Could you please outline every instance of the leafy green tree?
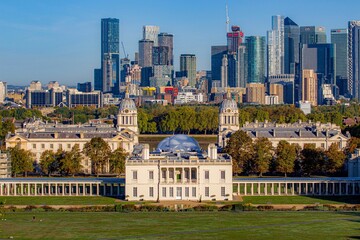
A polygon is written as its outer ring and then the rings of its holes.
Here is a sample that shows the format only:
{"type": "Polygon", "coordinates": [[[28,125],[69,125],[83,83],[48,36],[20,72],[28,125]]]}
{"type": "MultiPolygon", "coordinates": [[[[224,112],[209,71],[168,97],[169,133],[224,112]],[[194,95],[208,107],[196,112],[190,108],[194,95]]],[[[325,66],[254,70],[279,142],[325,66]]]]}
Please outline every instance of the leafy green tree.
{"type": "Polygon", "coordinates": [[[55,166],[56,157],[55,153],[51,150],[45,150],[41,155],[40,160],[40,164],[39,164],[41,169],[43,173],[48,175],[49,177],[53,169],[54,164],[55,166]]]}
{"type": "Polygon", "coordinates": [[[80,149],[78,144],[75,144],[70,151],[66,152],[64,157],[60,160],[60,168],[61,172],[67,174],[65,175],[70,175],[74,176],[77,173],[79,173],[82,167],[81,162],[82,158],[80,149]]]}
{"type": "Polygon", "coordinates": [[[184,107],[180,107],[178,110],[179,123],[179,127],[182,132],[187,132],[187,134],[190,134],[190,130],[194,128],[196,120],[196,116],[195,109],[191,107],[185,106],[184,107]]]}
{"type": "Polygon", "coordinates": [[[291,144],[284,140],[281,140],[278,144],[278,145],[275,152],[275,166],[277,171],[281,173],[284,173],[286,178],[288,173],[293,173],[294,171],[296,156],[296,149],[295,145],[291,145],[291,144]]]}
{"type": "Polygon", "coordinates": [[[316,147],[311,144],[306,144],[301,152],[302,158],[301,156],[302,164],[302,169],[304,174],[309,176],[313,174],[322,174],[324,173],[325,163],[325,154],[323,150],[319,148],[314,148],[316,147]]]}
{"type": "Polygon", "coordinates": [[[355,137],[351,137],[347,142],[347,146],[345,150],[345,153],[348,155],[354,153],[354,152],[356,148],[360,148],[360,138],[355,137]]]}
{"type": "Polygon", "coordinates": [[[326,158],[326,172],[332,174],[341,171],[344,165],[346,157],[344,153],[339,149],[337,144],[335,143],[334,143],[330,145],[329,149],[325,152],[326,158]]]}
{"type": "Polygon", "coordinates": [[[233,173],[235,174],[239,174],[244,171],[244,168],[247,163],[252,157],[254,153],[252,139],[248,136],[246,132],[239,130],[231,135],[230,139],[229,139],[225,148],[225,152],[226,152],[232,157],[233,165],[233,173]]]}
{"type": "Polygon", "coordinates": [[[110,165],[110,170],[112,173],[116,173],[119,175],[125,172],[125,162],[128,155],[124,149],[120,147],[112,152],[110,155],[109,161],[110,165]]]}
{"type": "Polygon", "coordinates": [[[249,171],[258,173],[260,177],[269,170],[269,166],[273,156],[273,150],[272,143],[267,139],[269,138],[260,137],[255,140],[254,145],[254,153],[253,157],[250,162],[251,163],[249,167],[250,167],[249,171]]]}
{"type": "Polygon", "coordinates": [[[180,122],[179,116],[177,111],[171,108],[164,116],[161,121],[161,128],[163,132],[170,132],[175,133],[175,132],[179,127],[179,120],[180,122]]]}
{"type": "Polygon", "coordinates": [[[89,157],[92,162],[94,175],[95,174],[97,175],[101,172],[99,171],[104,172],[104,168],[105,166],[108,162],[111,151],[110,147],[102,138],[98,137],[94,138],[93,138],[88,142],[84,145],[83,152],[87,157],[89,157]]]}
{"type": "Polygon", "coordinates": [[[11,167],[13,176],[16,177],[18,174],[23,173],[26,177],[28,172],[33,171],[33,165],[34,159],[33,155],[30,151],[19,148],[21,147],[16,146],[8,149],[10,154],[11,162],[11,167]]]}

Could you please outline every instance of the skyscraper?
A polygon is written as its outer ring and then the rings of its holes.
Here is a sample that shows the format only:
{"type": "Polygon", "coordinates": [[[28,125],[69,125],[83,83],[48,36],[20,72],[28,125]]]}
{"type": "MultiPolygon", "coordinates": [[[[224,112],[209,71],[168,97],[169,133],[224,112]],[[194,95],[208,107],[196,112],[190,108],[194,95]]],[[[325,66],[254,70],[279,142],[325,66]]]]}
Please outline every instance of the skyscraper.
{"type": "Polygon", "coordinates": [[[139,41],[139,66],[142,67],[151,67],[152,65],[152,54],[154,43],[152,40],[148,40],[144,39],[139,41]]]}
{"type": "Polygon", "coordinates": [[[0,103],[3,103],[7,95],[7,84],[6,82],[0,81],[0,103]]]}
{"type": "Polygon", "coordinates": [[[348,60],[348,29],[332,29],[331,32],[331,43],[335,45],[336,59],[335,57],[336,73],[336,83],[339,89],[339,95],[343,95],[347,94],[347,82],[348,60]]]}
{"type": "Polygon", "coordinates": [[[195,54],[181,54],[180,57],[180,71],[182,74],[182,76],[184,76],[188,78],[190,86],[195,87],[196,81],[196,58],[195,54]]]}
{"type": "Polygon", "coordinates": [[[236,87],[246,88],[247,78],[247,65],[246,52],[246,48],[244,44],[242,44],[242,45],[238,47],[237,58],[237,70],[238,80],[236,84],[236,87]]]}
{"type": "Polygon", "coordinates": [[[221,70],[222,62],[224,54],[227,54],[227,46],[212,46],[211,49],[211,73],[212,75],[211,80],[208,85],[208,89],[209,93],[212,87],[212,81],[221,81],[221,76],[222,71],[221,70]]]}
{"type": "Polygon", "coordinates": [[[325,27],[307,26],[303,26],[301,27],[300,28],[300,43],[303,44],[308,44],[325,43],[327,42],[326,37],[325,27]]]}
{"type": "Polygon", "coordinates": [[[120,74],[120,70],[119,43],[119,19],[110,18],[101,19],[101,46],[102,80],[102,92],[114,92],[116,95],[119,91],[120,74]]]}
{"type": "Polygon", "coordinates": [[[267,32],[268,46],[268,76],[271,76],[280,74],[284,73],[284,17],[282,16],[276,15],[278,16],[272,16],[272,30],[267,32]]]}
{"type": "Polygon", "coordinates": [[[293,21],[289,18],[287,16],[284,20],[284,73],[287,74],[295,74],[297,64],[299,64],[299,53],[300,33],[300,29],[298,25],[293,21]]]}
{"type": "Polygon", "coordinates": [[[246,46],[247,56],[247,79],[248,83],[264,83],[265,81],[265,56],[266,42],[265,37],[261,36],[249,36],[245,38],[246,42],[245,41],[246,46]]]}
{"type": "Polygon", "coordinates": [[[168,61],[169,53],[169,48],[166,46],[159,46],[157,47],[153,47],[152,56],[152,64],[155,65],[168,65],[169,59],[168,61]]]}
{"type": "Polygon", "coordinates": [[[318,84],[317,77],[313,69],[303,69],[302,72],[302,101],[306,101],[310,102],[312,106],[317,106],[318,100],[318,84]]]}
{"type": "Polygon", "coordinates": [[[170,65],[173,66],[173,36],[172,34],[164,33],[160,33],[158,36],[158,46],[161,46],[168,47],[168,64],[166,65],[170,65]]]}
{"type": "Polygon", "coordinates": [[[223,88],[227,88],[228,86],[228,55],[226,54],[224,54],[222,59],[221,70],[221,87],[223,88]]]}
{"type": "Polygon", "coordinates": [[[244,35],[239,26],[232,26],[231,28],[232,32],[228,32],[227,35],[227,40],[228,52],[229,54],[236,53],[238,49],[239,46],[241,45],[242,41],[244,35]]]}
{"type": "Polygon", "coordinates": [[[353,98],[360,100],[360,21],[349,21],[348,26],[348,62],[348,87],[349,91],[353,98]]]}
{"type": "Polygon", "coordinates": [[[143,26],[143,39],[146,40],[150,40],[154,42],[154,46],[158,46],[158,35],[160,31],[160,30],[159,26],[153,26],[145,25],[147,26],[143,26]]]}

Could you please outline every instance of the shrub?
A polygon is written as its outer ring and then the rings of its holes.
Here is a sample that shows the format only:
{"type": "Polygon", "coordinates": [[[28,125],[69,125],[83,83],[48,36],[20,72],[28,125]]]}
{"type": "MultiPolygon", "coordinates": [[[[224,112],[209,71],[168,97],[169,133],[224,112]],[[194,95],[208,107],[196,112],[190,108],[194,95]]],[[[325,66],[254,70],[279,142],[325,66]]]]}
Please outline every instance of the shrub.
{"type": "Polygon", "coordinates": [[[25,207],[25,211],[34,211],[32,210],[37,209],[37,207],[33,205],[29,205],[25,207]]]}
{"type": "Polygon", "coordinates": [[[261,211],[267,211],[272,210],[275,208],[273,206],[269,205],[260,205],[256,207],[258,208],[257,209],[261,211]]]}
{"type": "Polygon", "coordinates": [[[336,211],[337,209],[337,207],[329,204],[325,204],[324,206],[323,204],[323,209],[327,211],[336,211]]]}

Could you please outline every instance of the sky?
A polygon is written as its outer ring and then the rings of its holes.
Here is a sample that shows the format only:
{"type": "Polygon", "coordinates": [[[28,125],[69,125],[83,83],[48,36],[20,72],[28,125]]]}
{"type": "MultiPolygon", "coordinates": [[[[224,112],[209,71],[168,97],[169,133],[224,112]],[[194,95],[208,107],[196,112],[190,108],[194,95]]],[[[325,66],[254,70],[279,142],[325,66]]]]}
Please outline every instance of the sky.
{"type": "MultiPolygon", "coordinates": [[[[226,0],[63,0],[59,1],[51,0],[0,0],[0,81],[5,81],[12,85],[27,85],[33,80],[39,80],[44,84],[50,81],[57,81],[61,84],[74,85],[78,82],[93,81],[93,68],[100,68],[100,24],[101,18],[118,18],[120,22],[120,39],[123,43],[127,54],[133,59],[134,53],[138,51],[138,42],[142,37],[142,25],[155,25],[160,26],[160,31],[174,34],[174,51],[175,69],[179,68],[179,55],[185,53],[197,54],[197,70],[209,70],[211,61],[211,45],[226,45],[226,17],[225,10],[226,0]]],[[[229,9],[230,25],[239,25],[246,36],[258,35],[266,36],[266,31],[271,29],[271,15],[278,15],[288,16],[300,26],[312,25],[325,27],[328,33],[328,42],[330,29],[337,28],[346,28],[348,20],[360,20],[360,1],[354,0],[227,0],[229,9]]]]}

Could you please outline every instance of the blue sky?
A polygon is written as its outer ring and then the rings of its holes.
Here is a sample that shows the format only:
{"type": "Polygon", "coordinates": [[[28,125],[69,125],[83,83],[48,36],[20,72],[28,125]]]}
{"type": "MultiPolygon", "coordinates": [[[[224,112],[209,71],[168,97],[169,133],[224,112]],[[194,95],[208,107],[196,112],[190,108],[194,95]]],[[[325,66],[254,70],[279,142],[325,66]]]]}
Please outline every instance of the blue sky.
{"type": "MultiPolygon", "coordinates": [[[[0,80],[6,81],[10,84],[27,85],[32,80],[39,80],[45,83],[55,80],[63,84],[73,85],[77,82],[93,81],[93,69],[100,66],[100,19],[108,17],[120,18],[120,37],[131,59],[138,48],[138,40],[142,39],[142,25],[159,25],[161,31],[174,34],[175,69],[178,69],[178,58],[181,53],[193,53],[197,55],[198,70],[210,69],[210,46],[226,44],[225,29],[225,0],[64,0],[60,1],[50,0],[0,0],[0,80]]],[[[271,16],[278,14],[288,16],[301,26],[309,25],[324,26],[328,32],[333,28],[346,28],[348,20],[360,20],[360,1],[356,0],[286,0],[245,0],[228,0],[230,20],[232,25],[240,25],[246,36],[255,35],[265,36],[271,25],[271,16]]]]}

